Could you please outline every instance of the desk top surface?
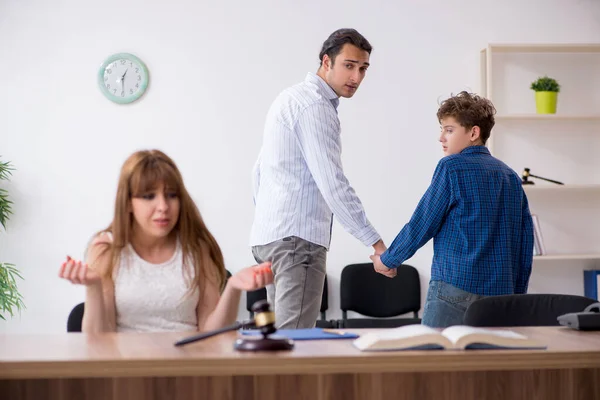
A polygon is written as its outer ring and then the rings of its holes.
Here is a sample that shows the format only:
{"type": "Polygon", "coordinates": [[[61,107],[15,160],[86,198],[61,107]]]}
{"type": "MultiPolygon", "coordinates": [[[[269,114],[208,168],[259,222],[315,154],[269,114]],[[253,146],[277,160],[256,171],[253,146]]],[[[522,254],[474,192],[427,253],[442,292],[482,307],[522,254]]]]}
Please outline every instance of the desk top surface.
{"type": "MultiPolygon", "coordinates": [[[[547,350],[472,350],[361,352],[352,345],[352,340],[296,341],[294,350],[285,352],[237,352],[232,348],[238,333],[230,332],[181,347],[174,347],[173,342],[190,335],[187,333],[140,333],[13,335],[0,335],[0,379],[71,377],[154,376],[190,376],[251,375],[392,372],[410,372],[574,368],[600,368],[600,332],[581,332],[561,327],[510,328],[548,345],[547,350]]],[[[347,330],[361,334],[362,330],[347,330]]]]}

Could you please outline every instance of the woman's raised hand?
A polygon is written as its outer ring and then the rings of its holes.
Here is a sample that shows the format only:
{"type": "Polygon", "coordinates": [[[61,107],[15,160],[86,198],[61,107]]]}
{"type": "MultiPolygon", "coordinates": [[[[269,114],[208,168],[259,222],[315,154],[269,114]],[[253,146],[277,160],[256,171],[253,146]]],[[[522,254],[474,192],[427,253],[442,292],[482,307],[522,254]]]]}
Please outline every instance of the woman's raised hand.
{"type": "Polygon", "coordinates": [[[100,283],[101,279],[100,275],[88,266],[88,264],[73,259],[69,256],[67,256],[67,260],[61,264],[59,272],[59,277],[67,280],[74,284],[80,284],[88,286],[100,283]]]}
{"type": "Polygon", "coordinates": [[[262,288],[267,285],[273,283],[273,274],[271,268],[271,262],[266,262],[261,264],[245,268],[232,275],[227,283],[240,290],[251,291],[262,288]]]}

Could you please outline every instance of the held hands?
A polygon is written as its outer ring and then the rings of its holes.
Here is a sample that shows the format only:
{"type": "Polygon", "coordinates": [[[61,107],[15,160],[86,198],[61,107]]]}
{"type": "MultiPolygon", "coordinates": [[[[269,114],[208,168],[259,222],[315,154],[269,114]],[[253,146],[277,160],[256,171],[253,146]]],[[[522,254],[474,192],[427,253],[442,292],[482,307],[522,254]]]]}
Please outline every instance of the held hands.
{"type": "Polygon", "coordinates": [[[271,268],[271,262],[266,262],[261,264],[245,268],[232,275],[228,280],[228,284],[239,290],[251,291],[259,289],[269,284],[273,283],[273,274],[271,268]]]}
{"type": "Polygon", "coordinates": [[[397,269],[391,269],[385,266],[380,259],[380,255],[384,253],[387,249],[383,241],[381,239],[376,242],[373,246],[375,253],[374,255],[370,256],[374,266],[374,269],[376,272],[388,277],[391,278],[395,277],[397,274],[397,269]]]}
{"type": "Polygon", "coordinates": [[[380,255],[386,251],[387,249],[387,248],[382,240],[381,239],[372,245],[372,246],[374,250],[374,255],[380,255]]]}
{"type": "Polygon", "coordinates": [[[74,284],[80,284],[88,286],[98,284],[101,282],[101,278],[99,274],[89,267],[88,264],[73,259],[69,256],[67,256],[67,260],[62,264],[59,273],[59,277],[67,280],[74,284]]]}
{"type": "Polygon", "coordinates": [[[379,254],[376,254],[369,257],[372,261],[374,266],[374,270],[378,273],[379,273],[390,278],[394,278],[397,274],[397,270],[394,268],[389,268],[384,265],[381,260],[379,254]]]}

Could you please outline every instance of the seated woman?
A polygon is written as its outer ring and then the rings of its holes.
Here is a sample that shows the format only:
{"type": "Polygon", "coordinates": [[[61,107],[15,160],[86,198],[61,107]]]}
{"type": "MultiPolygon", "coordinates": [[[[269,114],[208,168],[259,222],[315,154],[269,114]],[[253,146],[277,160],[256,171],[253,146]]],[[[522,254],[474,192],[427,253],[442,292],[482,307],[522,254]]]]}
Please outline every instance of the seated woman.
{"type": "Polygon", "coordinates": [[[160,150],[137,151],[127,159],[121,170],[116,196],[114,216],[110,225],[95,236],[88,249],[85,262],[67,258],[60,268],[59,276],[72,282],[86,286],[85,309],[82,326],[84,332],[140,331],[203,331],[217,329],[233,323],[236,319],[241,292],[259,289],[274,281],[269,262],[242,269],[227,280],[222,253],[216,241],[204,224],[198,209],[185,188],[182,177],[175,163],[160,150]]]}

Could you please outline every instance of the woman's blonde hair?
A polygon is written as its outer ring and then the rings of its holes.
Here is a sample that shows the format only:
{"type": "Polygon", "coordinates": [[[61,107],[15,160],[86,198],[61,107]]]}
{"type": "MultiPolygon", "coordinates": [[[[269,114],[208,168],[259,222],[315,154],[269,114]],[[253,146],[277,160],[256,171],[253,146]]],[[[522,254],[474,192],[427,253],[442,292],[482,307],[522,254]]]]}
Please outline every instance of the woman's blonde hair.
{"type": "Polygon", "coordinates": [[[184,267],[184,274],[190,279],[190,293],[196,288],[203,290],[205,279],[209,279],[217,284],[219,288],[223,288],[226,278],[226,273],[222,253],[218,244],[206,226],[196,205],[185,188],[181,174],[173,160],[159,150],[144,150],[133,153],[125,162],[121,169],[115,203],[115,208],[113,220],[107,228],[100,232],[111,232],[113,237],[112,244],[108,244],[101,252],[110,251],[110,262],[106,271],[101,271],[103,278],[111,281],[114,268],[119,261],[123,250],[130,242],[132,237],[133,214],[131,212],[131,199],[154,189],[162,183],[171,190],[175,191],[180,201],[180,210],[177,222],[172,232],[178,236],[182,248],[184,267]]]}

